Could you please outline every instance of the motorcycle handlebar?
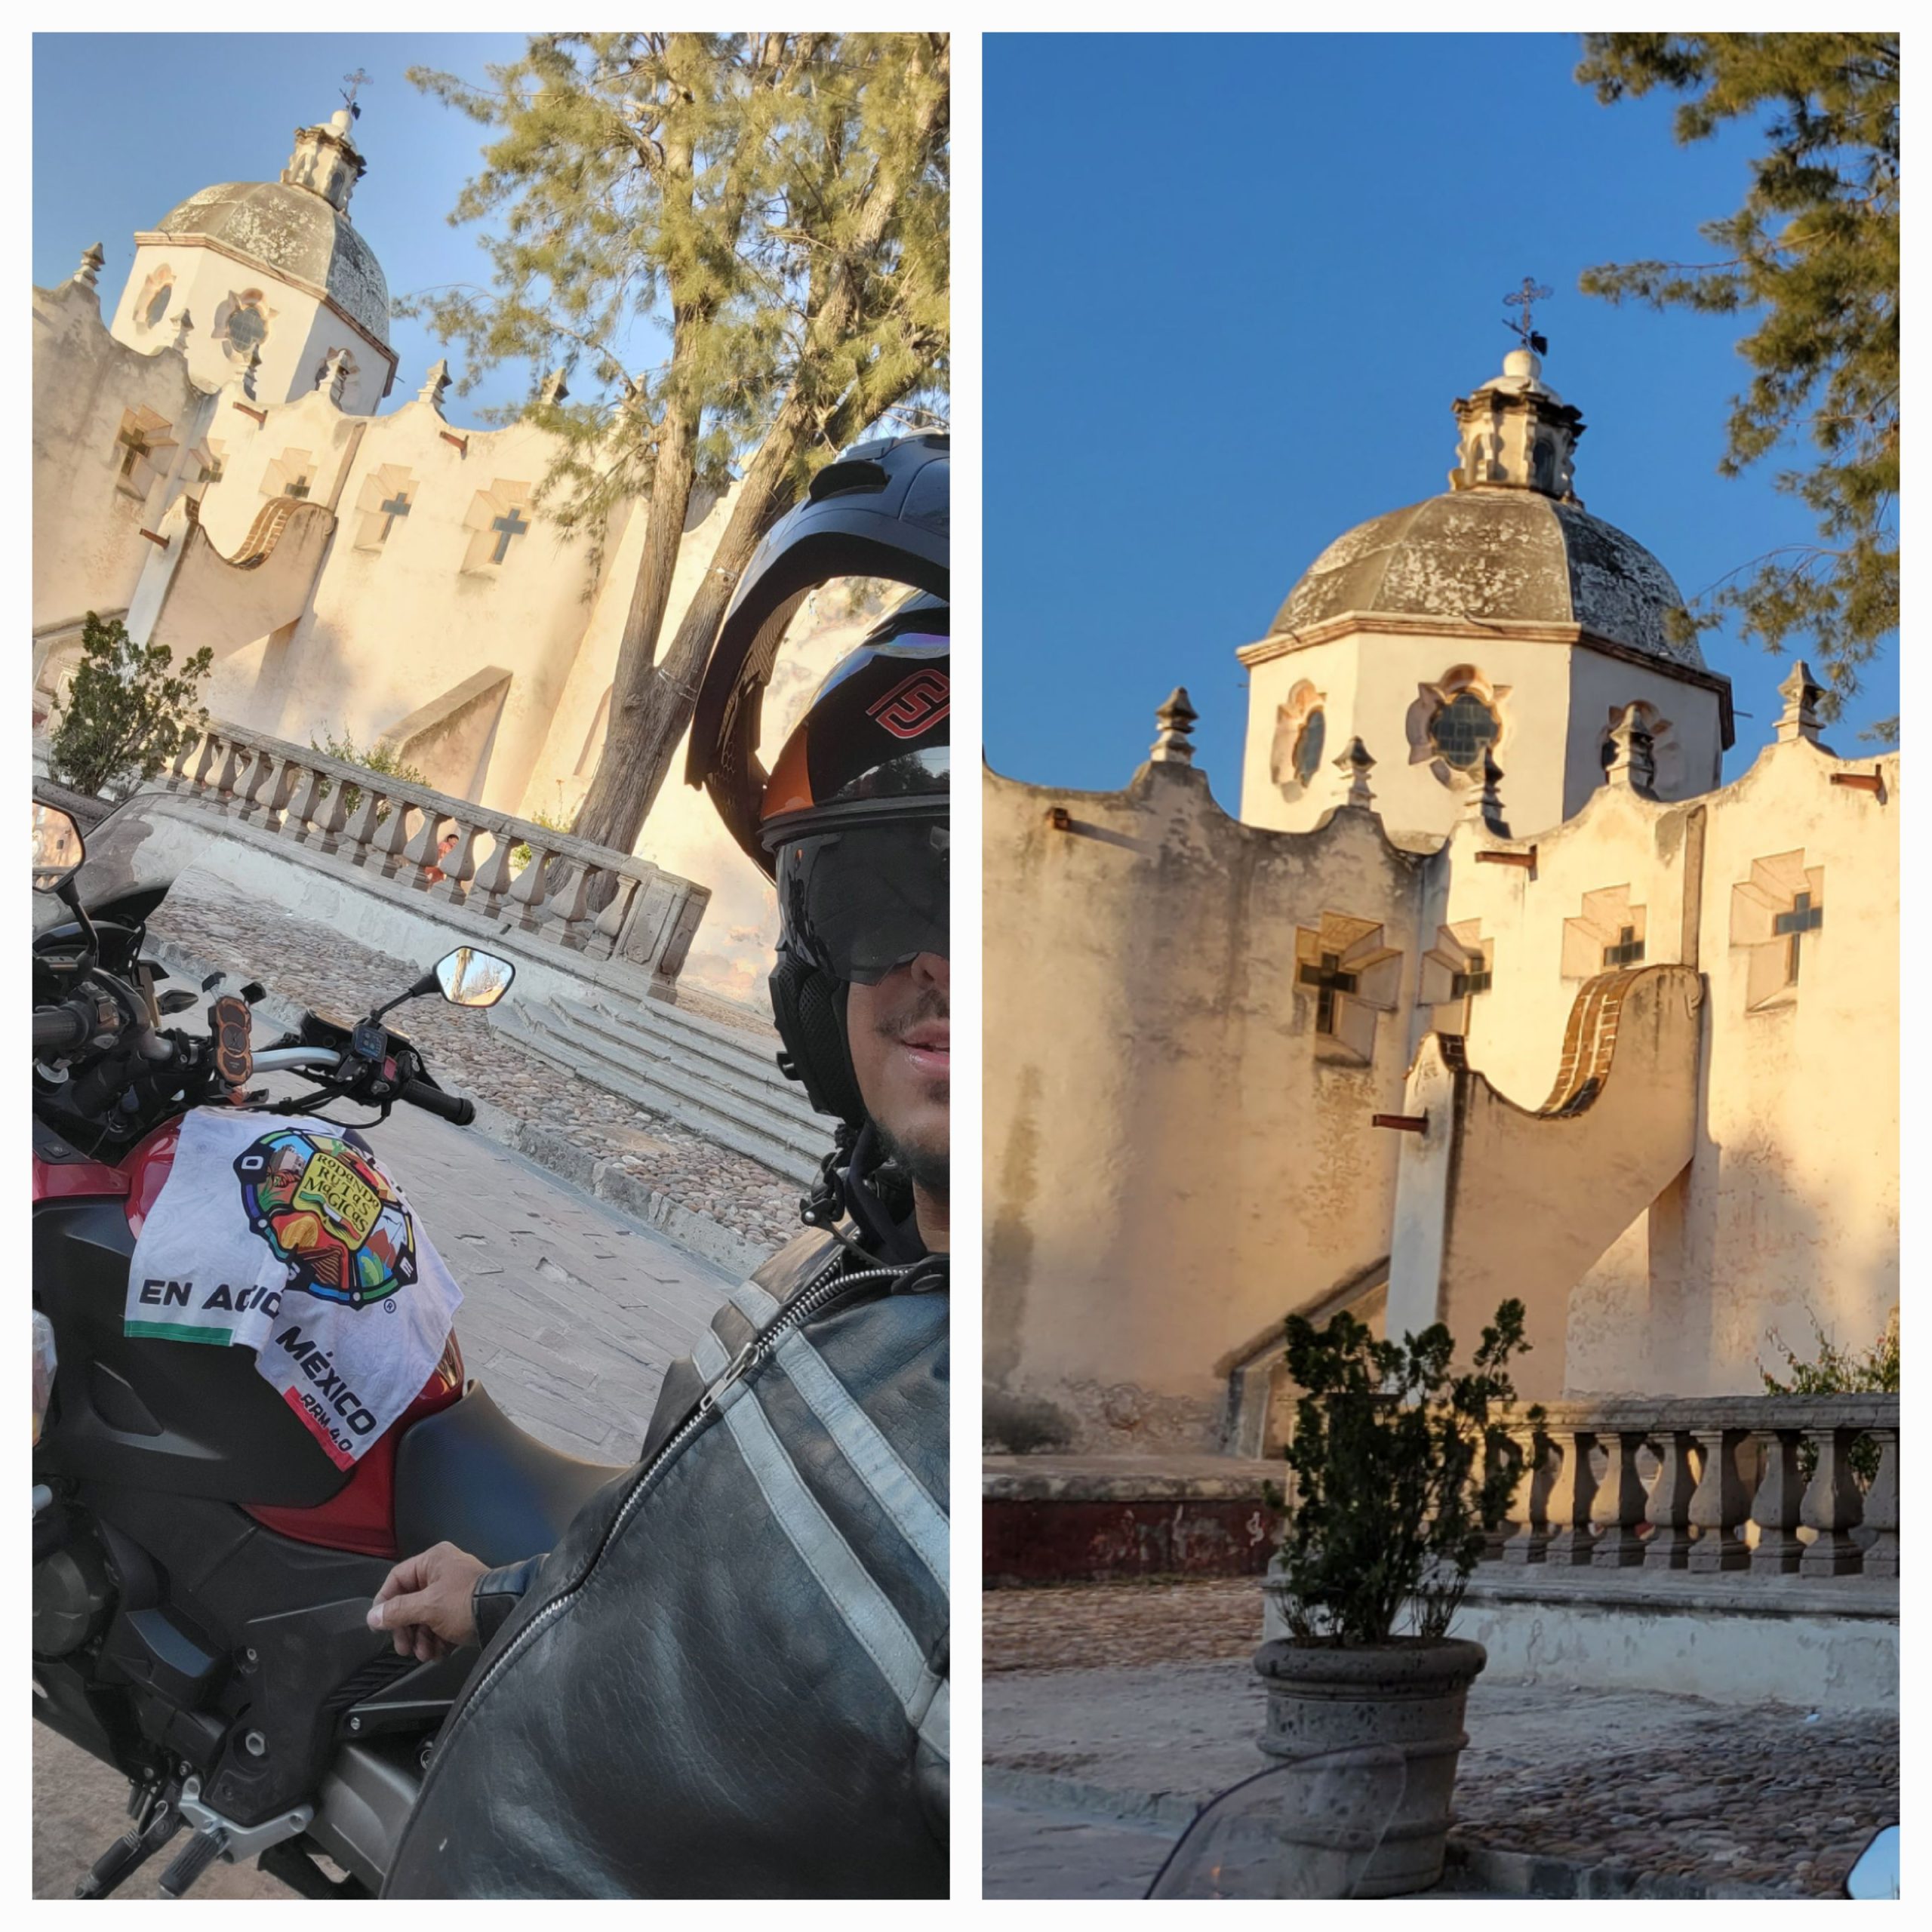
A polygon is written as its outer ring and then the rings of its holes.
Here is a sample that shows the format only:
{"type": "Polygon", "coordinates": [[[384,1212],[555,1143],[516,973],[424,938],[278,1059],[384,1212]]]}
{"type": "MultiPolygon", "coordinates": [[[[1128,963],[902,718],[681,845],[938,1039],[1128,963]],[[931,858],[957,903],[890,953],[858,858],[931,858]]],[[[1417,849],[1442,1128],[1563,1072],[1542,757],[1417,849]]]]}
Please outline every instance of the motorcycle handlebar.
{"type": "Polygon", "coordinates": [[[403,1083],[398,1097],[414,1105],[460,1126],[471,1125],[475,1117],[475,1103],[468,1097],[448,1094],[423,1080],[412,1079],[403,1083]]]}
{"type": "Polygon", "coordinates": [[[85,1045],[92,1036],[98,1023],[94,1010],[77,1004],[66,1004],[48,1008],[36,1008],[33,1014],[32,1047],[36,1056],[49,1051],[58,1054],[73,1051],[85,1045]]]}

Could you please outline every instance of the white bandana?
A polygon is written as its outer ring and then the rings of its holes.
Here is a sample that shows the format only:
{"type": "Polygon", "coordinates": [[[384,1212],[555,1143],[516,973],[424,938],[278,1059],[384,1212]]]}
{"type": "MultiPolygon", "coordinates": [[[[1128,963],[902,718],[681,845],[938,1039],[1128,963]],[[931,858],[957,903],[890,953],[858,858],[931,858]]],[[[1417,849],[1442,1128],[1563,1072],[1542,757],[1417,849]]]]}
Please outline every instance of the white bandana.
{"type": "Polygon", "coordinates": [[[348,1469],[393,1423],[420,1391],[441,1355],[461,1294],[392,1177],[379,1164],[359,1131],[325,1121],[210,1108],[185,1117],[173,1166],[139,1235],[131,1264],[123,1333],[131,1337],[254,1349],[260,1373],[277,1389],[337,1466],[348,1469]]]}

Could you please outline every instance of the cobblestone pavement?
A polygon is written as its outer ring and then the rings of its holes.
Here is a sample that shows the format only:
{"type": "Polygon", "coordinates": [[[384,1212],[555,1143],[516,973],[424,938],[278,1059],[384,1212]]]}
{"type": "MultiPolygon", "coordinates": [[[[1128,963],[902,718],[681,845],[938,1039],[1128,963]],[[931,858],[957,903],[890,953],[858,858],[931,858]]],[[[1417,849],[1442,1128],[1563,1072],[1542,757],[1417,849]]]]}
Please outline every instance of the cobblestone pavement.
{"type": "MultiPolygon", "coordinates": [[[[1832,1895],[1874,1829],[1899,1817],[1897,1720],[1878,1712],[1817,1713],[1776,1703],[1735,1709],[1690,1698],[1487,1683],[1473,1687],[1456,1797],[1460,1841],[1472,1848],[1634,1870],[1648,1880],[1813,1897],[1832,1895]]],[[[1260,1629],[1259,1591],[1252,1580],[1164,1586],[1078,1586],[985,1595],[985,1758],[987,1763],[1103,1802],[1106,1794],[1167,1822],[1262,1764],[1252,1741],[1263,1719],[1266,1694],[1247,1663],[1260,1629]]]]}
{"type": "MultiPolygon", "coordinates": [[[[556,1447],[587,1460],[622,1466],[632,1460],[666,1366],[688,1349],[732,1285],[731,1279],[512,1151],[407,1107],[370,1135],[386,1164],[392,1168],[464,1292],[456,1323],[469,1372],[519,1426],[556,1447]]],[[[35,1897],[62,1897],[125,1826],[124,1780],[38,1723],[33,1726],[33,1882],[35,1897]]],[[[293,1895],[254,1867],[216,1863],[196,1885],[192,1897],[266,1898],[293,1895]]],[[[167,1860],[158,1855],[118,1896],[154,1897],[167,1860]]]]}
{"type": "MultiPolygon", "coordinates": [[[[432,998],[414,1002],[393,1016],[400,1029],[420,1044],[438,1081],[514,1116],[566,1135],[592,1158],[610,1161],[675,1203],[706,1215],[768,1252],[797,1231],[798,1185],[746,1157],[580,1078],[573,1079],[511,1041],[480,1013],[465,1012],[432,998]]],[[[258,979],[275,995],[343,1017],[356,1018],[414,977],[412,968],[234,891],[210,873],[196,867],[181,874],[149,929],[228,973],[234,985],[258,979]]],[[[724,1003],[694,993],[682,1003],[711,1018],[724,1017],[724,1003]]],[[[748,1024],[746,1011],[734,1008],[731,1024],[748,1024]]]]}

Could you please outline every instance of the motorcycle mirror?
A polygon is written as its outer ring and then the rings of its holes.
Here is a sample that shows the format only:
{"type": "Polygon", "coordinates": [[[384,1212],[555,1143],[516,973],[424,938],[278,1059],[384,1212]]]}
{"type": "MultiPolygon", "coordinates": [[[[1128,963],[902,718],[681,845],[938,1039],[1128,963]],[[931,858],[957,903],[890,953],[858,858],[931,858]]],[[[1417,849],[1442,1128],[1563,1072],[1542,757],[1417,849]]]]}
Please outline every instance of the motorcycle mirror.
{"type": "Polygon", "coordinates": [[[84,841],[72,816],[61,810],[35,800],[32,808],[33,830],[33,890],[37,892],[57,892],[75,875],[85,857],[84,841]]]}
{"type": "Polygon", "coordinates": [[[1900,1828],[1894,1824],[1879,1830],[1855,1863],[1845,1882],[1845,1895],[1852,1900],[1897,1899],[1900,1897],[1900,1828]]]}
{"type": "Polygon", "coordinates": [[[496,1004],[507,991],[515,974],[513,964],[501,958],[465,946],[445,956],[433,971],[445,1000],[463,1007],[488,1008],[496,1004]]]}

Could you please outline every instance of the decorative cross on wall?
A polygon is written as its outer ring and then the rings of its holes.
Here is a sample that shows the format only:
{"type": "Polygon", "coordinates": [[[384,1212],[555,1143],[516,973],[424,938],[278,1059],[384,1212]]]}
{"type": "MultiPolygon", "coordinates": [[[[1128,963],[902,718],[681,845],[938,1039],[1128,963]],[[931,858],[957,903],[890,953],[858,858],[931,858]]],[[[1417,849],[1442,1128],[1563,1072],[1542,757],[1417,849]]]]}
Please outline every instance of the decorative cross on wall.
{"type": "Polygon", "coordinates": [[[411,512],[411,503],[405,492],[399,488],[390,500],[379,503],[377,510],[386,516],[380,540],[386,542],[394,521],[399,517],[406,518],[411,512]]]}
{"type": "Polygon", "coordinates": [[[1302,964],[1297,968],[1297,983],[1318,990],[1315,1026],[1317,1032],[1331,1035],[1334,1030],[1337,994],[1352,995],[1358,991],[1358,975],[1341,970],[1340,955],[1323,952],[1316,966],[1302,964]]]}
{"type": "Polygon", "coordinates": [[[488,528],[500,534],[492,561],[498,565],[504,561],[512,537],[527,533],[531,525],[521,518],[518,507],[513,504],[507,513],[494,520],[488,528]]]}
{"type": "Polygon", "coordinates": [[[299,499],[306,499],[309,496],[310,484],[307,477],[298,476],[285,485],[283,494],[288,497],[299,499]]]}
{"type": "Polygon", "coordinates": [[[1799,980],[1802,937],[1804,933],[1820,930],[1823,921],[1823,908],[1814,905],[1809,891],[1796,894],[1791,910],[1777,915],[1774,920],[1774,932],[1789,940],[1786,983],[1795,986],[1799,980]]]}
{"type": "Polygon", "coordinates": [[[117,437],[117,441],[127,452],[122,463],[120,473],[123,478],[131,478],[137,463],[152,453],[151,446],[140,429],[137,428],[123,428],[117,437]]]}
{"type": "Polygon", "coordinates": [[[1617,943],[1603,949],[1603,964],[1606,969],[1625,967],[1640,962],[1644,957],[1645,942],[1636,937],[1634,926],[1625,925],[1620,928],[1617,943]]]}

